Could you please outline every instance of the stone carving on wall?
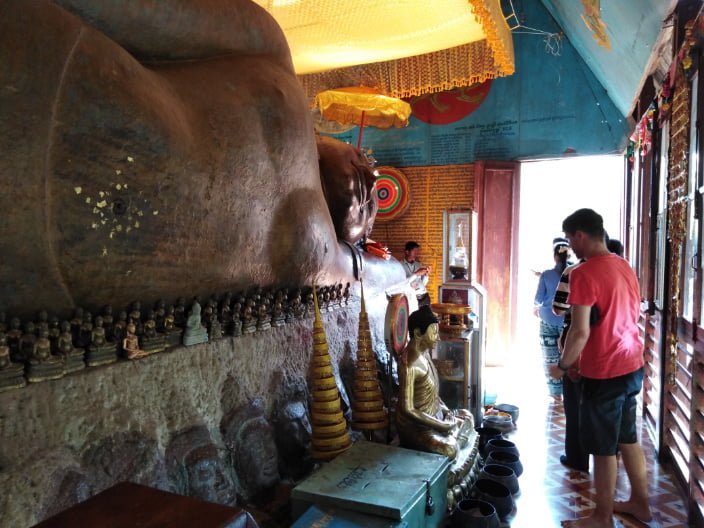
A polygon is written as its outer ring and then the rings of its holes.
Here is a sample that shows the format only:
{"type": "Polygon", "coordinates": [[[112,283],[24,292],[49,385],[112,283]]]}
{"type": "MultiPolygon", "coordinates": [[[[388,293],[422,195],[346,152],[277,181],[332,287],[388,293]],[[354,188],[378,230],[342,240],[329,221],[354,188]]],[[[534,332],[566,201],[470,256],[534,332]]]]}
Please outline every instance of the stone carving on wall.
{"type": "Polygon", "coordinates": [[[225,445],[231,454],[234,468],[239,480],[240,490],[246,500],[255,500],[265,491],[270,489],[280,481],[278,469],[278,453],[274,437],[274,430],[272,426],[264,416],[263,400],[255,399],[248,404],[225,415],[221,423],[221,429],[225,445]]]}
{"type": "Polygon", "coordinates": [[[296,481],[308,474],[313,468],[313,461],[310,453],[312,429],[307,404],[307,399],[303,393],[299,392],[290,399],[286,399],[279,402],[273,420],[276,443],[279,455],[279,466],[281,475],[296,481]]]}
{"type": "MultiPolygon", "coordinates": [[[[93,484],[86,472],[81,466],[74,451],[66,447],[60,447],[50,450],[40,450],[33,452],[29,463],[20,468],[16,467],[9,474],[1,475],[6,480],[0,479],[4,490],[15,493],[3,493],[4,506],[0,504],[2,515],[0,523],[11,522],[12,519],[26,518],[27,512],[31,512],[32,516],[29,525],[40,521],[89,498],[94,492],[93,484]],[[22,489],[23,493],[15,492],[22,489]]],[[[17,526],[22,524],[7,524],[7,526],[17,526]]]]}
{"type": "Polygon", "coordinates": [[[158,447],[156,440],[148,437],[136,430],[116,433],[103,439],[86,450],[82,457],[82,465],[89,473],[95,485],[96,491],[101,491],[119,482],[126,481],[134,482],[162,489],[168,489],[168,483],[164,458],[158,447]]]}
{"type": "Polygon", "coordinates": [[[203,426],[196,426],[180,432],[173,436],[166,450],[166,460],[169,477],[174,492],[206,501],[227,505],[236,505],[236,493],[233,479],[228,466],[222,458],[223,449],[216,445],[207,429],[203,426]]]}

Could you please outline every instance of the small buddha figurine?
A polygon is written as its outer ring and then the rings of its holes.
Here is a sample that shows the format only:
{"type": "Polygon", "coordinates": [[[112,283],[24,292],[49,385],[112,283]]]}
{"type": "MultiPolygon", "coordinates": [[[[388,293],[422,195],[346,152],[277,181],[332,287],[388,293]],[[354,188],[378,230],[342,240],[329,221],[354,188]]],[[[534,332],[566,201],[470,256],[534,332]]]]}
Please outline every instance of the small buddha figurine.
{"type": "Polygon", "coordinates": [[[174,322],[177,327],[181,328],[185,328],[186,322],[186,308],[185,304],[186,302],[183,297],[179,297],[176,304],[174,314],[174,322]]]}
{"type": "Polygon", "coordinates": [[[439,397],[439,379],[435,367],[430,358],[430,353],[437,342],[439,333],[439,324],[429,306],[423,306],[410,315],[408,322],[410,340],[403,352],[398,365],[399,385],[399,394],[396,418],[396,425],[402,447],[445,455],[451,460],[455,459],[459,449],[466,444],[474,426],[471,414],[467,410],[451,411],[439,397]]]}
{"type": "Polygon", "coordinates": [[[91,334],[90,345],[94,347],[100,347],[104,346],[107,342],[103,322],[102,316],[97,316],[93,327],[91,330],[91,334]]]}
{"type": "Polygon", "coordinates": [[[208,332],[202,324],[201,317],[201,307],[198,301],[194,301],[186,323],[186,328],[183,337],[183,344],[187,346],[208,342],[208,332]]]}
{"type": "Polygon", "coordinates": [[[105,305],[102,310],[103,327],[105,328],[106,337],[108,340],[112,340],[113,334],[114,319],[113,314],[113,309],[111,305],[105,305]]]}
{"type": "Polygon", "coordinates": [[[45,328],[40,331],[39,337],[34,336],[33,349],[31,353],[28,357],[26,373],[27,373],[27,381],[31,383],[57,379],[64,376],[64,363],[62,358],[52,355],[50,342],[48,338],[48,329],[45,328]]]}
{"type": "MultiPolygon", "coordinates": [[[[321,313],[327,313],[327,303],[325,297],[327,290],[327,286],[322,286],[317,288],[316,292],[318,303],[319,309],[321,313]]],[[[329,296],[328,299],[329,301],[329,296]]]]}
{"type": "Polygon", "coordinates": [[[61,331],[58,317],[52,316],[49,321],[48,325],[49,329],[49,339],[51,343],[52,349],[52,354],[58,354],[58,339],[61,333],[61,331]]]}
{"type": "Polygon", "coordinates": [[[78,348],[87,348],[91,343],[92,336],[93,330],[93,321],[92,314],[86,311],[84,314],[83,322],[80,329],[79,335],[78,348]]]}
{"type": "Polygon", "coordinates": [[[87,347],[86,362],[88,366],[97,366],[112,363],[117,360],[117,348],[115,343],[107,341],[105,330],[103,326],[103,321],[102,316],[96,316],[95,323],[91,328],[90,341],[87,347]]]}
{"type": "Polygon", "coordinates": [[[128,359],[132,360],[139,359],[148,355],[144,351],[139,348],[139,340],[136,334],[136,328],[134,322],[129,322],[126,327],[126,334],[122,342],[122,347],[128,359]]]}
{"type": "Polygon", "coordinates": [[[304,318],[312,318],[314,315],[314,294],[312,289],[306,291],[304,295],[304,303],[306,308],[304,318]]]}
{"type": "Polygon", "coordinates": [[[48,328],[43,328],[39,331],[39,335],[36,340],[34,346],[33,357],[41,361],[46,361],[50,359],[52,355],[51,350],[50,342],[48,338],[48,328]]]}
{"type": "Polygon", "coordinates": [[[232,306],[231,313],[232,311],[232,329],[231,333],[234,337],[238,337],[242,335],[242,312],[245,302],[245,298],[240,294],[235,297],[232,306]]]}
{"type": "Polygon", "coordinates": [[[135,326],[136,334],[139,338],[143,333],[143,326],[141,318],[141,305],[140,301],[134,301],[130,307],[130,311],[128,315],[128,322],[132,322],[135,326]]]}
{"type": "Polygon", "coordinates": [[[228,291],[220,302],[219,309],[219,317],[222,328],[223,334],[229,335],[232,334],[233,328],[233,316],[231,307],[232,301],[232,294],[228,291]]]}
{"type": "Polygon", "coordinates": [[[7,337],[7,343],[9,347],[12,361],[18,362],[22,363],[24,359],[21,350],[21,345],[20,343],[22,335],[21,324],[20,319],[16,317],[12,317],[10,320],[9,326],[6,337],[7,337]]]}
{"type": "Polygon", "coordinates": [[[245,302],[242,312],[242,333],[247,334],[252,333],[256,331],[256,321],[255,314],[254,310],[256,306],[254,298],[248,297],[245,302]]]}
{"type": "Polygon", "coordinates": [[[123,340],[126,335],[127,331],[127,315],[126,311],[122,310],[118,315],[117,319],[113,326],[113,333],[112,340],[116,345],[118,353],[122,350],[122,346],[123,340]]]}
{"type": "Polygon", "coordinates": [[[331,287],[329,286],[324,286],[322,289],[323,297],[323,301],[325,308],[326,311],[332,311],[331,304],[330,306],[331,300],[331,294],[330,296],[331,287]]]}
{"type": "Polygon", "coordinates": [[[11,360],[10,349],[7,343],[7,338],[5,333],[0,330],[0,392],[16,388],[22,387],[26,385],[26,381],[24,377],[24,365],[21,363],[16,363],[11,360]]]}
{"type": "Polygon", "coordinates": [[[157,332],[164,333],[164,324],[166,313],[166,304],[163,299],[159,299],[156,303],[154,308],[156,327],[157,332]]]}
{"type": "Polygon", "coordinates": [[[338,308],[342,307],[343,303],[343,287],[342,283],[338,283],[335,288],[335,291],[336,305],[338,308]]]}
{"type": "Polygon", "coordinates": [[[289,293],[289,311],[290,315],[286,318],[290,317],[291,321],[295,319],[300,319],[304,317],[306,308],[302,298],[301,292],[300,288],[293,288],[289,293]]]}
{"type": "Polygon", "coordinates": [[[156,325],[156,315],[154,310],[149,310],[147,313],[147,317],[144,323],[144,330],[143,334],[140,338],[141,350],[146,354],[151,354],[160,352],[164,350],[166,346],[164,335],[157,332],[156,325]]]}
{"type": "Polygon", "coordinates": [[[270,310],[268,302],[268,298],[264,295],[259,295],[259,303],[257,304],[256,315],[257,324],[256,325],[256,331],[262,331],[269,330],[271,327],[271,317],[270,310]]]}
{"type": "Polygon", "coordinates": [[[219,309],[218,308],[219,304],[215,295],[214,294],[210,296],[210,297],[206,303],[206,306],[211,308],[212,312],[212,313],[217,315],[219,313],[219,309]]]}
{"type": "Polygon", "coordinates": [[[212,341],[216,339],[221,339],[223,336],[222,328],[218,317],[214,314],[210,320],[210,325],[206,328],[208,328],[208,332],[209,340],[212,341]]]}
{"type": "Polygon", "coordinates": [[[340,307],[340,304],[337,297],[337,289],[336,285],[329,286],[329,294],[330,298],[329,303],[329,310],[332,311],[340,307]]]}
{"type": "Polygon", "coordinates": [[[75,346],[77,346],[80,341],[80,333],[81,327],[83,323],[84,313],[82,307],[76,307],[74,311],[74,315],[70,322],[71,326],[71,330],[75,346]]]}
{"type": "Polygon", "coordinates": [[[212,305],[208,302],[202,310],[202,322],[205,327],[209,328],[213,320],[216,316],[214,311],[212,305]]]}
{"type": "Polygon", "coordinates": [[[36,326],[36,332],[38,337],[42,330],[45,330],[49,331],[49,327],[48,314],[45,310],[41,310],[37,315],[36,326]]]}
{"type": "Polygon", "coordinates": [[[28,361],[33,354],[37,338],[35,324],[31,321],[27,321],[24,326],[24,331],[20,340],[20,353],[23,361],[28,361]]]}
{"type": "Polygon", "coordinates": [[[275,327],[279,327],[285,325],[285,313],[284,309],[286,301],[286,298],[284,290],[278,290],[275,296],[272,304],[271,313],[271,326],[275,327]]]}
{"type": "Polygon", "coordinates": [[[60,324],[60,333],[57,342],[55,355],[63,358],[66,373],[74,372],[85,368],[84,355],[85,351],[79,348],[75,348],[73,344],[73,339],[71,331],[71,325],[69,321],[62,321],[60,324]]]}
{"type": "Polygon", "coordinates": [[[164,327],[166,346],[170,347],[179,346],[182,342],[182,338],[183,330],[175,325],[175,307],[171,305],[167,308],[164,320],[164,327]]]}
{"type": "Polygon", "coordinates": [[[350,299],[351,294],[350,289],[351,286],[349,282],[347,282],[342,295],[343,299],[343,302],[345,306],[349,305],[350,299]]]}

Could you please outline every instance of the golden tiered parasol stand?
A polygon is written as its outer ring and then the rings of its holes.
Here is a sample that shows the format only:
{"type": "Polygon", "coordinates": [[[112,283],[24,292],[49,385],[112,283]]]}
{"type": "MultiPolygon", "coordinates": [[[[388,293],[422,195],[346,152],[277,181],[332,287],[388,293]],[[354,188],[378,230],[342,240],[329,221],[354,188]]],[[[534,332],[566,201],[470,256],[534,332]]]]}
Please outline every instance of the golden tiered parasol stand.
{"type": "Polygon", "coordinates": [[[311,409],[313,458],[319,460],[330,460],[346,450],[351,446],[351,440],[347,428],[347,423],[341,409],[341,402],[334,374],[317,298],[317,293],[314,285],[314,297],[315,314],[313,338],[314,342],[313,346],[314,350],[312,361],[312,411],[311,409]]]}
{"type": "Polygon", "coordinates": [[[387,412],[384,408],[384,401],[378,378],[376,359],[371,344],[371,335],[367,312],[365,306],[364,292],[362,285],[361,298],[361,306],[359,323],[357,361],[355,366],[353,392],[352,416],[353,420],[352,427],[367,434],[368,439],[372,439],[373,431],[383,429],[388,426],[388,417],[387,412]]]}
{"type": "Polygon", "coordinates": [[[378,89],[367,87],[347,87],[322,91],[316,95],[314,104],[320,111],[324,119],[342,124],[359,126],[357,148],[361,147],[364,126],[372,126],[378,128],[389,128],[393,126],[399,128],[407,126],[411,111],[411,106],[403,100],[385,95],[378,89]]]}

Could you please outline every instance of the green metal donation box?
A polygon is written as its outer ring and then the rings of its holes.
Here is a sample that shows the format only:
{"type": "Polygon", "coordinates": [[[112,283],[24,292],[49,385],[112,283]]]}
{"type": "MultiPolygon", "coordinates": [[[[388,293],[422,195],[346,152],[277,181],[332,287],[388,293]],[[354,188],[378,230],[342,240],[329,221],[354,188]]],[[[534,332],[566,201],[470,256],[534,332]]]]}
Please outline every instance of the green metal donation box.
{"type": "Polygon", "coordinates": [[[292,496],[294,518],[300,516],[310,505],[339,508],[382,518],[405,522],[409,528],[434,528],[440,526],[446,513],[449,460],[444,456],[363,441],[358,441],[347,451],[324,466],[293,489],[292,496]]]}

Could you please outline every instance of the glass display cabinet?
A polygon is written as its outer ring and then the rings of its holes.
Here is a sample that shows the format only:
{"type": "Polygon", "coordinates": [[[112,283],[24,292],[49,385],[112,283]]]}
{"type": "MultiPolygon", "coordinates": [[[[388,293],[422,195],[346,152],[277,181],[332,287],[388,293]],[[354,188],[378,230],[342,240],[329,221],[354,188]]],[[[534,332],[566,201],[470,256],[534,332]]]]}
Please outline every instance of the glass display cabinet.
{"type": "Polygon", "coordinates": [[[443,215],[443,230],[444,234],[443,245],[443,282],[452,281],[467,281],[472,279],[476,272],[476,263],[477,223],[476,212],[467,211],[445,211],[443,215]]]}
{"type": "Polygon", "coordinates": [[[471,347],[472,325],[469,316],[471,310],[468,305],[449,303],[438,303],[430,306],[440,320],[440,335],[433,356],[433,361],[438,372],[440,383],[439,392],[442,399],[449,408],[454,409],[460,408],[471,409],[472,397],[470,393],[471,385],[471,363],[470,359],[471,347]]]}
{"type": "Polygon", "coordinates": [[[442,336],[437,344],[435,361],[440,381],[439,393],[441,398],[449,408],[454,409],[462,408],[469,409],[471,400],[469,392],[470,388],[470,351],[471,333],[466,338],[442,336]]]}

